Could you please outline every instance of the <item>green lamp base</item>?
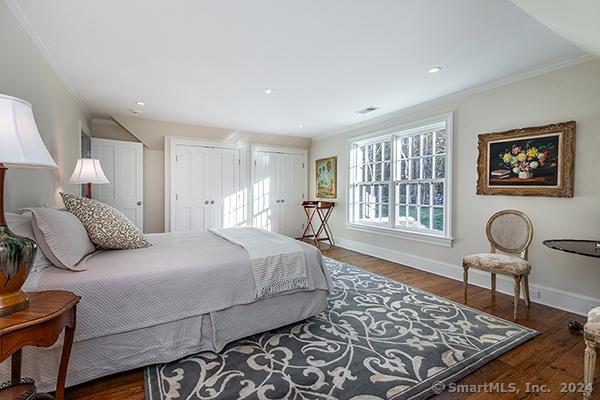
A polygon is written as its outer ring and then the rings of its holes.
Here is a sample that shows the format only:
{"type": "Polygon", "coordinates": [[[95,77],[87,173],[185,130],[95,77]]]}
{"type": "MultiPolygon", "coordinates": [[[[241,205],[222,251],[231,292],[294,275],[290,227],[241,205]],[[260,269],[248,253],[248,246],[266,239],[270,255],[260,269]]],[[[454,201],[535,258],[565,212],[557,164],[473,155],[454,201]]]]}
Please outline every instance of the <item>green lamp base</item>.
{"type": "Polygon", "coordinates": [[[0,225],[0,316],[11,314],[27,307],[29,303],[28,297],[21,289],[28,276],[34,261],[37,249],[36,243],[33,240],[13,234],[6,225],[0,225]]]}

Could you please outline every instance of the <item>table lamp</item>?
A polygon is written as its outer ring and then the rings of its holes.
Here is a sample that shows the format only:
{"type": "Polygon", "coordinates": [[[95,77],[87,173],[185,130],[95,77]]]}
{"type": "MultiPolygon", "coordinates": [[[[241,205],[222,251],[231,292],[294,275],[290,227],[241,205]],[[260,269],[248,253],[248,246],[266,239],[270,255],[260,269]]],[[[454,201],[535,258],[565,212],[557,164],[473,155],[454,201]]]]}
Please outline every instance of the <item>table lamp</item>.
{"type": "Polygon", "coordinates": [[[92,184],[107,184],[109,181],[103,171],[99,160],[97,159],[82,158],[78,160],[75,168],[69,182],[72,184],[87,184],[87,197],[91,199],[92,197],[92,184]]]}
{"type": "Polygon", "coordinates": [[[0,281],[0,316],[7,315],[27,307],[29,302],[28,298],[21,288],[28,276],[36,255],[37,246],[34,240],[14,235],[7,226],[4,214],[4,179],[7,168],[29,168],[52,169],[57,167],[45,146],[41,138],[34,119],[31,104],[21,99],[0,94],[0,281]]]}

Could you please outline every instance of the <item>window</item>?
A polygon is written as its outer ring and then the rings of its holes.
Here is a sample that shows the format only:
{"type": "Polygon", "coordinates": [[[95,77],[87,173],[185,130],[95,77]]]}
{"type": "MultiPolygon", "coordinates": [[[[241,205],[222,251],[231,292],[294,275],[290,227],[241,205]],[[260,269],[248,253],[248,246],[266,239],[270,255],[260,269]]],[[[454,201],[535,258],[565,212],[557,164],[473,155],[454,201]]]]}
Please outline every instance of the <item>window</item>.
{"type": "Polygon", "coordinates": [[[348,222],[351,228],[392,234],[408,238],[447,245],[451,244],[451,220],[450,215],[451,175],[452,113],[365,136],[349,139],[349,183],[348,222]]]}

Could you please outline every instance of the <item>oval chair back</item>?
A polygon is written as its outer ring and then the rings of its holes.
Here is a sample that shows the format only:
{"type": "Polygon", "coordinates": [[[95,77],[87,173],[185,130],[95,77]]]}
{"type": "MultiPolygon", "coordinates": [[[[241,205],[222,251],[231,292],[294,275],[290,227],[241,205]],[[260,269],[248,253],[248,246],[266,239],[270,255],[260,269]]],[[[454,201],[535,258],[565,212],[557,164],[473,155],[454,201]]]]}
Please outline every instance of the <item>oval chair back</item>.
{"type": "Polygon", "coordinates": [[[487,223],[486,230],[486,234],[491,246],[491,252],[494,253],[498,250],[502,252],[519,256],[527,260],[528,256],[528,248],[532,242],[533,234],[533,225],[527,215],[520,211],[516,210],[502,210],[491,216],[487,223]]]}

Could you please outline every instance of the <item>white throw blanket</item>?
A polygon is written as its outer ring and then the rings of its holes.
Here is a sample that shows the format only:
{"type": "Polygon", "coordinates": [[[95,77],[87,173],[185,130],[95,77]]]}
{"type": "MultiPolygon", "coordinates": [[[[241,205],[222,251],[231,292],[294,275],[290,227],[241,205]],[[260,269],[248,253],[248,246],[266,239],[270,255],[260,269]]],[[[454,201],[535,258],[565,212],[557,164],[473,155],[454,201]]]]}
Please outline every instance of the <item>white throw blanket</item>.
{"type": "Polygon", "coordinates": [[[256,288],[256,294],[257,298],[265,297],[292,290],[306,288],[308,284],[305,254],[299,244],[293,239],[258,228],[231,228],[229,229],[210,229],[211,232],[245,249],[249,254],[252,272],[256,288]]]}

